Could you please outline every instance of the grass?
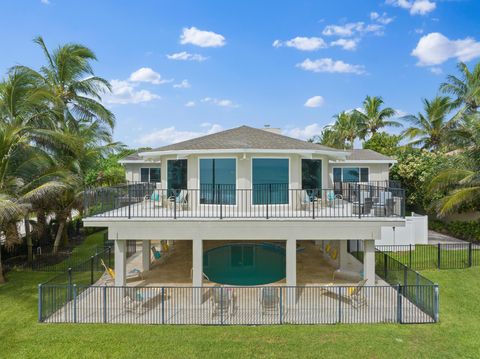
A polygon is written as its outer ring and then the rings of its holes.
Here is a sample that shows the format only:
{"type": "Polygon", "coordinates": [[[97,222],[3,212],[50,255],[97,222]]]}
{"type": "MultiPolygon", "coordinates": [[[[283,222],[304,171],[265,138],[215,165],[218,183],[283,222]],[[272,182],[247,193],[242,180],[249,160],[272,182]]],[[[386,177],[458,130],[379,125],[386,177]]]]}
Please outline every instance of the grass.
{"type": "Polygon", "coordinates": [[[8,274],[8,284],[0,286],[0,358],[149,358],[228,357],[236,358],[257,357],[278,358],[309,357],[406,358],[478,358],[480,343],[480,315],[478,309],[478,299],[480,295],[480,269],[476,267],[462,270],[426,271],[421,273],[440,284],[440,324],[411,325],[383,324],[365,325],[279,326],[247,327],[236,326],[230,327],[172,326],[80,324],[37,324],[37,283],[49,279],[50,273],[27,272],[15,271],[8,274]]]}

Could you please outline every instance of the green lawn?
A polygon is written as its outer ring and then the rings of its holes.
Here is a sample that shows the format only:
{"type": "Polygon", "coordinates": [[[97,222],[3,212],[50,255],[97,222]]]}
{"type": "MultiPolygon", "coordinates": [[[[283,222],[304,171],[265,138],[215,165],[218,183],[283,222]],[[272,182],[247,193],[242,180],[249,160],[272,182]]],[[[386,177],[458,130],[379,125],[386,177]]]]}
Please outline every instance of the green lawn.
{"type": "Polygon", "coordinates": [[[307,357],[404,358],[478,358],[480,354],[480,314],[478,308],[478,301],[480,297],[480,268],[462,270],[426,271],[421,273],[440,284],[440,324],[410,325],[383,324],[365,325],[280,326],[248,327],[155,326],[135,325],[37,324],[37,283],[46,280],[51,273],[13,272],[8,274],[9,282],[0,287],[0,358],[137,358],[232,357],[237,358],[260,357],[283,358],[307,357]]]}

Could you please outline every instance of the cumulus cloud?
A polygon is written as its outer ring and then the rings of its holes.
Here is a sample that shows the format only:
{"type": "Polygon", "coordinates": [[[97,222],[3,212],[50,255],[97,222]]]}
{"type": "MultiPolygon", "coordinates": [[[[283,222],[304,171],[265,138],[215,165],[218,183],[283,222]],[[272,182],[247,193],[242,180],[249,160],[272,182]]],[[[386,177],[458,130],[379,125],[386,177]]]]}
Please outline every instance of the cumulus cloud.
{"type": "Polygon", "coordinates": [[[323,39],[319,37],[296,37],[286,41],[276,40],[273,42],[273,46],[278,48],[283,46],[288,47],[292,47],[302,51],[314,51],[323,48],[327,47],[327,45],[323,39]]]}
{"type": "Polygon", "coordinates": [[[48,0],[41,0],[40,2],[45,5],[50,5],[50,1],[48,0]]]}
{"type": "Polygon", "coordinates": [[[225,37],[220,34],[211,31],[207,31],[201,30],[195,27],[188,28],[183,28],[182,34],[180,38],[180,44],[190,44],[195,45],[201,47],[221,47],[226,44],[225,37]]]}
{"type": "Polygon", "coordinates": [[[381,15],[377,12],[371,12],[370,15],[370,19],[374,21],[378,22],[384,25],[387,25],[393,21],[395,19],[392,17],[388,17],[387,13],[385,12],[384,11],[381,15]]]}
{"type": "Polygon", "coordinates": [[[303,127],[296,127],[284,130],[283,134],[288,136],[304,140],[307,140],[315,136],[317,136],[321,134],[323,127],[324,126],[320,126],[318,123],[314,123],[303,127]]]}
{"type": "Polygon", "coordinates": [[[363,22],[355,22],[342,25],[327,25],[322,32],[323,35],[328,36],[351,37],[355,35],[362,35],[372,33],[375,35],[383,35],[384,31],[384,26],[380,24],[366,24],[363,22]]]}
{"type": "Polygon", "coordinates": [[[203,130],[199,131],[187,131],[179,130],[174,126],[164,128],[155,130],[147,134],[143,135],[135,141],[141,146],[158,146],[170,144],[175,143],[210,134],[222,131],[223,127],[218,124],[211,124],[208,126],[202,126],[203,130]]]}
{"type": "Polygon", "coordinates": [[[143,89],[136,89],[136,85],[128,81],[117,80],[115,79],[110,81],[112,92],[105,95],[103,99],[105,103],[110,104],[136,104],[148,102],[159,99],[161,97],[147,90],[143,89]]]}
{"type": "Polygon", "coordinates": [[[235,108],[239,107],[239,105],[234,103],[232,100],[226,99],[222,99],[207,97],[206,97],[201,100],[201,102],[208,103],[209,103],[222,107],[226,107],[235,108]]]}
{"type": "Polygon", "coordinates": [[[194,54],[184,51],[180,52],[166,55],[168,59],[172,60],[183,61],[196,61],[201,62],[207,60],[207,57],[204,56],[199,54],[194,54]]]}
{"type": "Polygon", "coordinates": [[[411,53],[411,55],[417,57],[419,61],[418,61],[417,65],[422,66],[429,66],[438,65],[452,58],[454,58],[460,61],[469,61],[480,56],[480,42],[477,42],[475,39],[468,37],[464,39],[451,40],[442,34],[435,32],[423,36],[419,41],[415,49],[411,53]]]}
{"type": "Polygon", "coordinates": [[[411,15],[425,15],[435,10],[436,8],[436,4],[434,1],[426,0],[386,0],[387,4],[409,10],[411,15]]]}
{"type": "Polygon", "coordinates": [[[436,75],[440,75],[444,73],[443,72],[441,68],[439,67],[433,67],[429,68],[430,71],[431,72],[436,75]]]}
{"type": "Polygon", "coordinates": [[[196,105],[194,101],[189,101],[185,103],[185,107],[194,107],[196,105]]]}
{"type": "Polygon", "coordinates": [[[305,107],[315,108],[317,107],[321,107],[324,103],[325,102],[323,97],[318,95],[316,96],[314,96],[308,99],[307,100],[304,104],[305,107]]]}
{"type": "Polygon", "coordinates": [[[357,47],[359,40],[357,39],[347,39],[341,38],[337,40],[330,43],[331,46],[337,46],[341,47],[345,50],[355,50],[357,47]]]}
{"type": "Polygon", "coordinates": [[[296,66],[303,69],[303,70],[315,72],[340,73],[364,74],[365,72],[364,66],[360,65],[354,65],[346,63],[340,60],[334,60],[330,58],[323,58],[315,60],[311,60],[308,58],[301,63],[298,63],[296,66]]]}
{"type": "Polygon", "coordinates": [[[179,83],[173,85],[174,88],[190,88],[191,86],[191,85],[188,80],[185,79],[183,80],[179,83]]]}
{"type": "Polygon", "coordinates": [[[147,67],[143,67],[132,73],[129,78],[129,81],[134,82],[144,82],[154,84],[161,84],[169,82],[173,81],[172,80],[168,80],[162,79],[161,75],[153,70],[153,69],[147,67]]]}

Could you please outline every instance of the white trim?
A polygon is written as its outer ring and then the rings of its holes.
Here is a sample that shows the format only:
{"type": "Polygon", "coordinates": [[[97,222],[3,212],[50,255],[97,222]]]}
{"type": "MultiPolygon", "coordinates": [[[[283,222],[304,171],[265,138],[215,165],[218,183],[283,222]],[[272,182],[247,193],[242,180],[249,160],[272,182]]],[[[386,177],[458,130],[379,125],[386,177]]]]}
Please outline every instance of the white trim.
{"type": "Polygon", "coordinates": [[[179,155],[202,154],[224,154],[243,153],[266,154],[270,153],[273,154],[313,154],[328,155],[332,157],[336,157],[346,159],[351,153],[347,151],[316,150],[298,149],[240,149],[216,149],[194,150],[182,150],[160,151],[153,151],[143,152],[139,153],[139,156],[148,157],[152,157],[170,155],[179,155]]]}
{"type": "Polygon", "coordinates": [[[148,160],[119,160],[118,163],[123,164],[135,163],[140,164],[160,164],[161,162],[162,161],[148,160]]]}
{"type": "Polygon", "coordinates": [[[329,160],[330,165],[331,164],[364,164],[394,164],[398,162],[397,160],[348,160],[349,159],[341,161],[337,160],[329,160]]]}

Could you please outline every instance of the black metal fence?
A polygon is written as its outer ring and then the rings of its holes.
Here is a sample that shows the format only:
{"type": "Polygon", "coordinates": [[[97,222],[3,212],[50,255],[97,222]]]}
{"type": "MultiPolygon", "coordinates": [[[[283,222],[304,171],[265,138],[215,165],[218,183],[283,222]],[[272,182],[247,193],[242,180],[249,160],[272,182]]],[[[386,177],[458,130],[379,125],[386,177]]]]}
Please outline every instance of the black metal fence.
{"type": "Polygon", "coordinates": [[[45,284],[39,286],[39,321],[53,323],[102,323],[236,325],[289,324],[379,323],[432,323],[438,321],[438,287],[427,285],[409,285],[403,290],[390,286],[365,286],[361,287],[349,286],[263,287],[119,287],[107,286],[57,285],[45,284]],[[423,304],[429,299],[429,306],[437,309],[432,315],[420,307],[405,294],[414,292],[423,299],[423,304]]]}
{"type": "Polygon", "coordinates": [[[375,247],[379,250],[386,253],[391,257],[413,269],[417,270],[436,269],[460,269],[475,266],[480,266],[480,245],[471,243],[448,243],[446,244],[440,243],[436,245],[421,244],[411,245],[384,245],[375,247]]]}
{"type": "MultiPolygon", "coordinates": [[[[419,308],[432,317],[438,317],[438,285],[403,263],[390,256],[390,253],[384,252],[377,248],[375,252],[375,273],[386,282],[393,287],[407,299],[413,303],[419,308]],[[431,288],[428,290],[419,290],[419,288],[431,288]]],[[[348,250],[354,257],[363,263],[363,246],[362,241],[349,241],[348,246],[348,250]]]]}
{"type": "Polygon", "coordinates": [[[231,185],[203,186],[199,189],[158,189],[155,183],[130,183],[124,185],[91,189],[85,190],[84,205],[86,216],[121,218],[136,218],[140,217],[177,219],[182,218],[261,218],[265,219],[286,218],[329,218],[398,217],[405,217],[405,197],[404,190],[399,188],[383,187],[368,184],[350,183],[341,189],[289,189],[287,184],[258,185],[251,189],[237,189],[231,185]]]}

